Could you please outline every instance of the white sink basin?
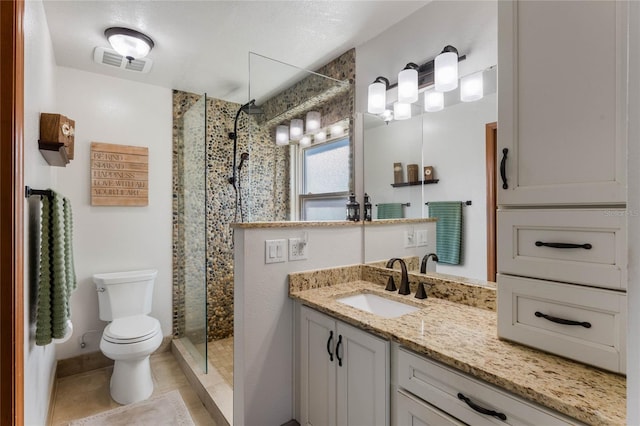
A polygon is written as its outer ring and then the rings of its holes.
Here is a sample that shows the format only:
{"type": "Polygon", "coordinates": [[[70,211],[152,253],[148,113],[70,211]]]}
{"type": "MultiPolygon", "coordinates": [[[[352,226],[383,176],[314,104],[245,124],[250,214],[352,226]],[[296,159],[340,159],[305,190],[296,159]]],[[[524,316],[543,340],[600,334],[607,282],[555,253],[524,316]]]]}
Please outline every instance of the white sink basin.
{"type": "Polygon", "coordinates": [[[393,318],[417,311],[419,308],[379,296],[374,294],[367,293],[355,294],[357,295],[348,296],[337,299],[337,301],[350,306],[382,317],[393,318]]]}

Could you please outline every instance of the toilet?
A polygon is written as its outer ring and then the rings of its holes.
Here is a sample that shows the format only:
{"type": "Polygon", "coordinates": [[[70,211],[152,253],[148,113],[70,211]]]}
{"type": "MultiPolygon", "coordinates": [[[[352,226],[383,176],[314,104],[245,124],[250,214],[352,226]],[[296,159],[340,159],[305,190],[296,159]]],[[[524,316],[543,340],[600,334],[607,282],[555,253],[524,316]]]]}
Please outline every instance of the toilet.
{"type": "Polygon", "coordinates": [[[105,356],[115,361],[110,384],[110,396],[119,404],[129,404],[149,398],[154,390],[150,367],[149,357],[161,344],[163,337],[159,321],[147,315],[151,312],[153,286],[157,274],[157,270],[141,270],[137,271],[109,273],[92,275],[98,293],[99,311],[99,319],[110,322],[104,329],[99,347],[105,356]]]}

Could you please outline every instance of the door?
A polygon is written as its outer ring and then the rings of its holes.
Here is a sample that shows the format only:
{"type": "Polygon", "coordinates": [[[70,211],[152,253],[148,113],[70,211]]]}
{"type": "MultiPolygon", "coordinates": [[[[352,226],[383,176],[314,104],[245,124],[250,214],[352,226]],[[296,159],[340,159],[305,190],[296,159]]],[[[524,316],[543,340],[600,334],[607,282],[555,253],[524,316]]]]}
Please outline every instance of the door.
{"type": "Polygon", "coordinates": [[[389,401],[389,343],[368,333],[337,321],[338,340],[336,344],[337,372],[337,421],[339,425],[349,425],[353,426],[366,425],[388,425],[389,401]]]}
{"type": "Polygon", "coordinates": [[[301,421],[303,425],[324,426],[336,425],[336,369],[337,361],[335,353],[336,341],[335,320],[303,306],[301,310],[301,346],[300,350],[301,362],[301,421]]]}

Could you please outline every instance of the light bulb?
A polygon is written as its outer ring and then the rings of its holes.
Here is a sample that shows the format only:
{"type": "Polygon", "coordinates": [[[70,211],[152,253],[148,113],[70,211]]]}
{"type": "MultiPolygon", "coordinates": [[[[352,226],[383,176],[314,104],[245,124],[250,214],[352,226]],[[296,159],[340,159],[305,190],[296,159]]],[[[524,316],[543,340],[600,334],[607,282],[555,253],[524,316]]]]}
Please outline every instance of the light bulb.
{"type": "Polygon", "coordinates": [[[320,128],[321,120],[321,116],[320,112],[316,111],[309,111],[306,116],[306,128],[307,132],[312,132],[317,130],[320,128]]]}
{"type": "Polygon", "coordinates": [[[399,102],[395,102],[394,105],[394,118],[397,120],[403,120],[410,119],[411,117],[411,104],[408,104],[399,102]]]}
{"type": "Polygon", "coordinates": [[[311,140],[310,136],[306,135],[302,137],[299,142],[300,146],[306,146],[310,145],[311,141],[311,140]]]}
{"type": "Polygon", "coordinates": [[[342,125],[338,124],[333,124],[330,129],[330,133],[332,137],[338,136],[342,136],[340,135],[344,134],[344,128],[342,125]]]}
{"type": "Polygon", "coordinates": [[[327,135],[325,131],[323,130],[320,131],[314,134],[314,141],[317,142],[322,142],[326,141],[327,135]]]}
{"type": "Polygon", "coordinates": [[[290,123],[289,132],[289,136],[290,140],[296,141],[300,140],[303,134],[303,120],[301,119],[292,119],[290,123]]]}
{"type": "Polygon", "coordinates": [[[409,63],[398,75],[398,102],[410,104],[416,102],[418,99],[418,77],[417,64],[409,63]]]}
{"type": "Polygon", "coordinates": [[[375,81],[368,86],[368,112],[372,114],[379,114],[385,111],[386,104],[386,92],[388,85],[388,80],[383,77],[377,77],[375,81]]]}
{"type": "Polygon", "coordinates": [[[470,102],[478,100],[483,97],[483,73],[484,72],[480,71],[469,75],[462,78],[460,82],[460,98],[462,102],[470,102]]]}
{"type": "Polygon", "coordinates": [[[284,125],[278,125],[276,128],[276,145],[281,146],[288,145],[289,143],[289,130],[288,126],[284,125]]]}
{"type": "Polygon", "coordinates": [[[424,96],[425,111],[430,112],[436,112],[442,110],[444,106],[444,95],[442,92],[438,92],[433,90],[428,90],[430,91],[425,91],[424,96]]]}
{"type": "Polygon", "coordinates": [[[445,92],[453,90],[458,87],[458,57],[457,50],[450,46],[446,46],[442,53],[437,56],[434,61],[435,85],[435,90],[441,92],[445,92]]]}

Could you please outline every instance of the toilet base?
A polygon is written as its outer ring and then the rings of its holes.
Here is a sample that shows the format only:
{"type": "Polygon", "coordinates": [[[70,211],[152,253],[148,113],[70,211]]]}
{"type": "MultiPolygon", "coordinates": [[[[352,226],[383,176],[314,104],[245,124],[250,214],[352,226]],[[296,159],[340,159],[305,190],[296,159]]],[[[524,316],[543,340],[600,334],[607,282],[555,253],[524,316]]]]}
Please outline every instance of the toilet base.
{"type": "Polygon", "coordinates": [[[144,400],[149,398],[153,391],[153,382],[151,373],[149,355],[142,359],[130,360],[116,360],[114,366],[110,384],[110,392],[112,399],[121,404],[125,405],[144,400]]]}

